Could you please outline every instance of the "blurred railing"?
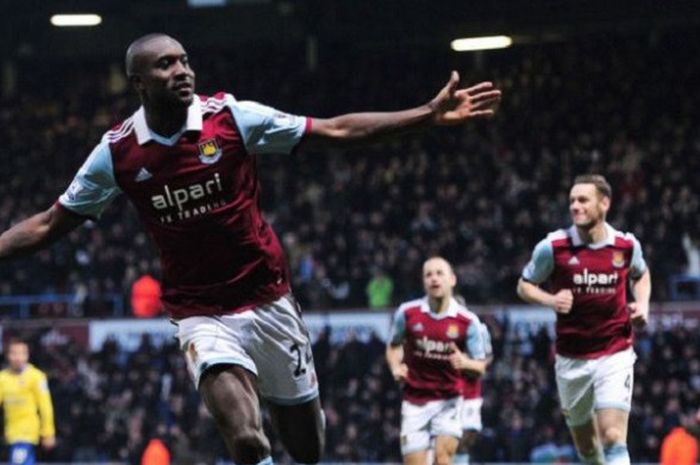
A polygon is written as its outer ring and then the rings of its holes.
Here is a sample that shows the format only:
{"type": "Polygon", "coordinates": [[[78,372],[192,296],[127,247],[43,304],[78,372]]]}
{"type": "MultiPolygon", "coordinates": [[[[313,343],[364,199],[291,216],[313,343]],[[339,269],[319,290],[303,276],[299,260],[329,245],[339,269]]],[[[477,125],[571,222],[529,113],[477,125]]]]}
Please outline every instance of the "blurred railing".
{"type": "MultiPolygon", "coordinates": [[[[44,317],[85,317],[86,297],[76,294],[60,294],[46,293],[48,294],[26,295],[0,296],[0,315],[23,319],[39,316],[44,317]]],[[[95,296],[90,296],[89,301],[90,305],[103,309],[104,316],[115,317],[125,316],[124,311],[124,300],[122,295],[117,293],[108,293],[95,296]]]]}

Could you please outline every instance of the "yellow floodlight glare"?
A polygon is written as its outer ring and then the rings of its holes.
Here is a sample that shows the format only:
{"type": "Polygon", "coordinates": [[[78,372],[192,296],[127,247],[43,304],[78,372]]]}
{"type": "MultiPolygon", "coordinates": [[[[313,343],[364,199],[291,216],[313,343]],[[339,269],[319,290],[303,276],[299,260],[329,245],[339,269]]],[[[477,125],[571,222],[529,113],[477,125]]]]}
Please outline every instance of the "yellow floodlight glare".
{"type": "Polygon", "coordinates": [[[56,14],[50,17],[51,24],[57,27],[75,27],[96,26],[101,24],[102,20],[101,16],[94,14],[56,14]]]}
{"type": "Polygon", "coordinates": [[[474,51],[495,49],[506,48],[512,45],[512,38],[504,35],[497,36],[488,36],[456,39],[451,42],[451,46],[452,50],[460,52],[467,51],[474,51]]]}

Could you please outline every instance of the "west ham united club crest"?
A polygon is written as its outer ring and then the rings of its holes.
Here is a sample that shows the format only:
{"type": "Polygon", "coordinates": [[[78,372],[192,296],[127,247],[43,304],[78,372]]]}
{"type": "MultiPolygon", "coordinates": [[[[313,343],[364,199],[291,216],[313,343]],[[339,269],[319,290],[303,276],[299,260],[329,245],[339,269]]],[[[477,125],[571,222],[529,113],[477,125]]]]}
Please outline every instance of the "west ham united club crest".
{"type": "Polygon", "coordinates": [[[451,339],[457,339],[459,336],[459,330],[458,326],[454,324],[450,324],[448,327],[447,332],[447,336],[451,339]]]}
{"type": "Polygon", "coordinates": [[[612,265],[616,268],[620,268],[624,267],[625,263],[625,260],[624,253],[620,251],[614,251],[613,254],[612,261],[612,265]]]}
{"type": "Polygon", "coordinates": [[[199,154],[199,158],[202,163],[208,164],[212,164],[218,161],[221,157],[223,153],[215,138],[213,138],[204,141],[198,144],[199,154]]]}

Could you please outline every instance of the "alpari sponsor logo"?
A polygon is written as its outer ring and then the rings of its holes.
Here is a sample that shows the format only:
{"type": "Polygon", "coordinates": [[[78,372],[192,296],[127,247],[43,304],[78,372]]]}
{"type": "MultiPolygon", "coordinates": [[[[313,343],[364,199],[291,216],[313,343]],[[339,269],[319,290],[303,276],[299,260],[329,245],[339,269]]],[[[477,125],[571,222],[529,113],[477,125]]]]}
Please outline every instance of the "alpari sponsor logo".
{"type": "Polygon", "coordinates": [[[592,273],[585,267],[582,273],[576,273],[573,275],[574,293],[599,294],[603,294],[614,293],[620,278],[618,272],[616,271],[612,273],[592,273]]]}
{"type": "Polygon", "coordinates": [[[202,215],[225,204],[223,197],[224,191],[219,173],[215,173],[212,178],[200,183],[194,183],[184,187],[173,189],[167,184],[163,186],[163,193],[151,197],[153,208],[162,213],[159,220],[164,223],[171,223],[177,220],[183,220],[202,215]]]}
{"type": "Polygon", "coordinates": [[[415,355],[424,358],[447,360],[452,351],[450,342],[432,340],[425,336],[415,341],[416,348],[415,355]]]}

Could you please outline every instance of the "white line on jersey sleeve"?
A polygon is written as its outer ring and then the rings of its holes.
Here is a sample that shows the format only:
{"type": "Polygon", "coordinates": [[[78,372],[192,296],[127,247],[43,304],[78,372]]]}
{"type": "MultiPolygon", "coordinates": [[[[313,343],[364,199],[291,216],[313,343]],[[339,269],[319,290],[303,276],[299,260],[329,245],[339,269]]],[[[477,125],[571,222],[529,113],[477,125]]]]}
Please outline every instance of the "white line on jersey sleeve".
{"type": "Polygon", "coordinates": [[[69,187],[59,198],[59,203],[66,208],[78,214],[89,217],[98,218],[115,197],[121,192],[117,185],[114,177],[111,154],[108,141],[104,138],[93,150],[77,173],[69,187]]]}

